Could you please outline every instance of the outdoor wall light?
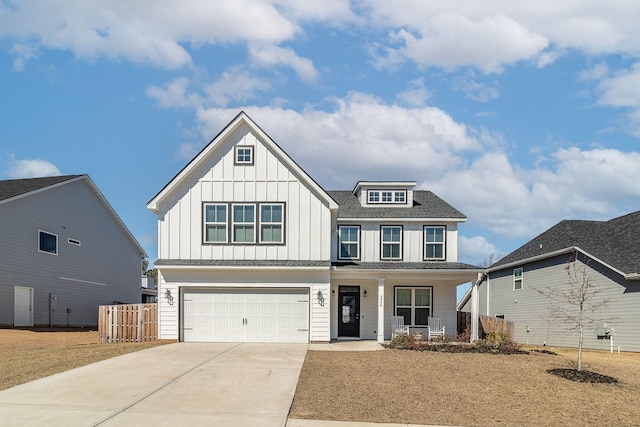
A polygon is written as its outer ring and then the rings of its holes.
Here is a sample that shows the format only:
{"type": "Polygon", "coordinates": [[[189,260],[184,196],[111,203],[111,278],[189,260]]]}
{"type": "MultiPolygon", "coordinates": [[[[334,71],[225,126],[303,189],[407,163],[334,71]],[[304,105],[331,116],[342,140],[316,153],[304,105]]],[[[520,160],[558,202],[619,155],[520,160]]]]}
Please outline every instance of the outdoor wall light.
{"type": "Polygon", "coordinates": [[[324,306],[324,301],[325,303],[324,297],[321,290],[319,290],[317,294],[317,299],[320,306],[324,306]]]}
{"type": "Polygon", "coordinates": [[[174,299],[171,293],[170,289],[166,289],[165,294],[165,298],[166,298],[169,305],[173,305],[174,301],[174,299]]]}
{"type": "Polygon", "coordinates": [[[334,296],[335,296],[335,289],[332,289],[331,291],[331,295],[334,296]]]}
{"type": "Polygon", "coordinates": [[[367,290],[365,289],[363,293],[363,296],[366,297],[367,297],[367,290]]]}

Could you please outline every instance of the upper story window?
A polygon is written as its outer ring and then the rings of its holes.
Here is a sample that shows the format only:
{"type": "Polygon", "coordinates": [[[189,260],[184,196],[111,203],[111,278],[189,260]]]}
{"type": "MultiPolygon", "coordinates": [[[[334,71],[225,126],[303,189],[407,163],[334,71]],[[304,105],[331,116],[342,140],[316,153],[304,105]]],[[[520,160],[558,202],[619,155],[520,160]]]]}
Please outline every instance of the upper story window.
{"type": "Polygon", "coordinates": [[[402,226],[381,226],[381,260],[402,260],[402,226]]]}
{"type": "Polygon", "coordinates": [[[338,255],[339,259],[359,259],[360,247],[360,226],[339,226],[338,230],[339,238],[339,242],[338,255]]]}
{"type": "Polygon", "coordinates": [[[424,229],[425,243],[424,256],[425,260],[445,260],[445,245],[446,227],[442,226],[425,226],[424,229]]]}
{"type": "Polygon", "coordinates": [[[58,255],[57,254],[58,250],[58,244],[57,246],[58,239],[57,235],[39,230],[39,244],[38,248],[40,252],[44,252],[58,255]]]}
{"type": "Polygon", "coordinates": [[[284,226],[283,205],[281,204],[260,204],[260,241],[264,243],[283,243],[283,230],[284,226]]]}
{"type": "Polygon", "coordinates": [[[203,243],[234,244],[280,244],[284,243],[285,229],[284,219],[285,215],[285,203],[237,203],[232,204],[220,202],[216,203],[204,203],[203,218],[203,243]]]}
{"type": "Polygon", "coordinates": [[[204,242],[212,242],[225,243],[228,241],[227,220],[227,204],[204,204],[204,242]]]}
{"type": "Polygon", "coordinates": [[[247,205],[233,205],[232,232],[232,238],[233,242],[244,243],[255,243],[255,205],[251,204],[247,205]]]}
{"type": "Polygon", "coordinates": [[[523,288],[523,268],[517,268],[513,270],[513,289],[515,290],[519,290],[523,288]]]}
{"type": "Polygon", "coordinates": [[[368,203],[373,204],[402,204],[406,203],[406,191],[393,191],[383,190],[385,191],[377,190],[368,190],[368,203]]]}
{"type": "Polygon", "coordinates": [[[254,163],[253,150],[253,146],[235,146],[235,165],[253,165],[254,163]]]}

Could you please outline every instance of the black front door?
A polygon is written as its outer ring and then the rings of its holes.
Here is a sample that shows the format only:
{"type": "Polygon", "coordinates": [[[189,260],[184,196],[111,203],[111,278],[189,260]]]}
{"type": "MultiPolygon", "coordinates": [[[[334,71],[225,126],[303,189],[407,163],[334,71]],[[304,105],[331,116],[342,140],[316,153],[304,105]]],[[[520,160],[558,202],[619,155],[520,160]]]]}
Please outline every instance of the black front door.
{"type": "Polygon", "coordinates": [[[359,337],[360,323],[360,286],[339,286],[338,322],[338,333],[339,337],[359,337]]]}

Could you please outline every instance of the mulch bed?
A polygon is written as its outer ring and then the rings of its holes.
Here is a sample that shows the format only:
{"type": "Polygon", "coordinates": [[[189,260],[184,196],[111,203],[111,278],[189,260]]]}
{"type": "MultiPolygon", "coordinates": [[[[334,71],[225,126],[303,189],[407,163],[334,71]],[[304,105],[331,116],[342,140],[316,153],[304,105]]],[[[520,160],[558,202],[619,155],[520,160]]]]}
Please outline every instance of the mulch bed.
{"type": "Polygon", "coordinates": [[[587,383],[614,384],[619,382],[616,378],[609,376],[586,370],[581,370],[566,368],[556,368],[554,369],[547,370],[547,372],[556,376],[573,381],[587,383]]]}

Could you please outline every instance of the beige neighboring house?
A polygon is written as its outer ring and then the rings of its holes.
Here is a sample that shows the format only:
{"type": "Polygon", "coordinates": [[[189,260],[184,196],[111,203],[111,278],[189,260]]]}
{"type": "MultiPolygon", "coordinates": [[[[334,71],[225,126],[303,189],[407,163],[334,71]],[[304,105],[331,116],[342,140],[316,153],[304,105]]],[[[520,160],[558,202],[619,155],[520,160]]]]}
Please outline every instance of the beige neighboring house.
{"type": "Polygon", "coordinates": [[[456,334],[456,286],[477,278],[479,267],[458,262],[458,227],[467,217],[430,191],[417,190],[415,181],[386,182],[360,181],[351,190],[329,191],[322,188],[245,113],[241,112],[147,204],[158,217],[159,259],[153,263],[158,272],[159,326],[160,339],[187,341],[278,342],[325,342],[335,339],[367,339],[382,342],[391,338],[392,316],[399,315],[415,330],[424,330],[428,316],[439,316],[449,332],[456,334]]]}

